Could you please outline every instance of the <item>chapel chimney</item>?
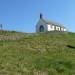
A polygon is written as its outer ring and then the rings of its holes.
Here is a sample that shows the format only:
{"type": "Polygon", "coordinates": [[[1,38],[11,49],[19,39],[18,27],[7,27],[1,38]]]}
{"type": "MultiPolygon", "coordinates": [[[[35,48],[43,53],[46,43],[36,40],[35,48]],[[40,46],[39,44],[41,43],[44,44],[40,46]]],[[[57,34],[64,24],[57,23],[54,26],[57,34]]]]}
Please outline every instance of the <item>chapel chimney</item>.
{"type": "Polygon", "coordinates": [[[43,15],[44,14],[40,13],[40,19],[43,19],[43,15]]]}

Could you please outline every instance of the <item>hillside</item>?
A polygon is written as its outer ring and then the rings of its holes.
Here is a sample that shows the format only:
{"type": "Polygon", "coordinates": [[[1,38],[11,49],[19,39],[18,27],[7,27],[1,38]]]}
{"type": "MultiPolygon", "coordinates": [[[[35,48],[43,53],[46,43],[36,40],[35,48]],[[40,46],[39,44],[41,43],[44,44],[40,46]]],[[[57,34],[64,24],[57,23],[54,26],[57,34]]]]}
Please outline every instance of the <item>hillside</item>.
{"type": "Polygon", "coordinates": [[[51,32],[41,33],[36,33],[30,34],[26,33],[22,33],[11,31],[13,32],[5,31],[0,31],[0,75],[75,75],[75,33],[68,32],[68,33],[51,32]]]}

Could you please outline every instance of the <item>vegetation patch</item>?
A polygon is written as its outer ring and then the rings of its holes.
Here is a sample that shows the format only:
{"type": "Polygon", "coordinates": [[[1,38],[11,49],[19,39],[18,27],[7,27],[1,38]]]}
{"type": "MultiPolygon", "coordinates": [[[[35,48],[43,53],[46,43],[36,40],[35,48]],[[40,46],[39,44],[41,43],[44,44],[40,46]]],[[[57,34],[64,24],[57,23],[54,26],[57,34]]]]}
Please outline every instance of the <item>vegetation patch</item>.
{"type": "Polygon", "coordinates": [[[0,31],[0,75],[75,75],[75,33],[67,32],[69,33],[60,33],[56,32],[50,33],[51,32],[41,33],[23,33],[12,31],[0,31]],[[7,35],[8,39],[6,37],[7,35]],[[14,40],[13,38],[14,35],[14,40]]]}

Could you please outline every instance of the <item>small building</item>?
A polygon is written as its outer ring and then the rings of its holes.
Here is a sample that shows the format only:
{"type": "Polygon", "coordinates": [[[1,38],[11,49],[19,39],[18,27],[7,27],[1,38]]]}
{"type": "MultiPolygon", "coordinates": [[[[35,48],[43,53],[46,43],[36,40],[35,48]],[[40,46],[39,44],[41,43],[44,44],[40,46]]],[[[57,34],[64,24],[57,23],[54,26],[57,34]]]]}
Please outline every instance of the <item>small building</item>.
{"type": "Polygon", "coordinates": [[[54,31],[59,31],[64,32],[68,30],[62,25],[58,23],[51,21],[47,21],[49,20],[44,19],[42,14],[40,14],[40,19],[36,25],[36,32],[41,32],[54,31]]]}

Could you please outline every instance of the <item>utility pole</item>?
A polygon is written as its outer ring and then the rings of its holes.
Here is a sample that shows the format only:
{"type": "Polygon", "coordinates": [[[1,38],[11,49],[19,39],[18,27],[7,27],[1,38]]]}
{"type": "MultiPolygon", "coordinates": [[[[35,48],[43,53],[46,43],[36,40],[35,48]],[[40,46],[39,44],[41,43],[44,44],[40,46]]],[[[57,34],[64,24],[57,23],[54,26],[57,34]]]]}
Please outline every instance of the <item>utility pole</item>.
{"type": "Polygon", "coordinates": [[[4,25],[0,24],[0,29],[3,30],[3,26],[4,25]]]}

